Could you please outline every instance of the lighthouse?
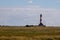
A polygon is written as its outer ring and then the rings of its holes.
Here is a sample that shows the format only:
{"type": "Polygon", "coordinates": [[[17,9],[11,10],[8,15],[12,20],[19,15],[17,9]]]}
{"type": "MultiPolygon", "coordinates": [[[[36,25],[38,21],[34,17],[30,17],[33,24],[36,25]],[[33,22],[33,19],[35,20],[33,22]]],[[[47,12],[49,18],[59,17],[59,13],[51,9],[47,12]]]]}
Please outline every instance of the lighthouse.
{"type": "Polygon", "coordinates": [[[40,21],[39,26],[45,26],[42,22],[42,14],[40,14],[40,21]]]}

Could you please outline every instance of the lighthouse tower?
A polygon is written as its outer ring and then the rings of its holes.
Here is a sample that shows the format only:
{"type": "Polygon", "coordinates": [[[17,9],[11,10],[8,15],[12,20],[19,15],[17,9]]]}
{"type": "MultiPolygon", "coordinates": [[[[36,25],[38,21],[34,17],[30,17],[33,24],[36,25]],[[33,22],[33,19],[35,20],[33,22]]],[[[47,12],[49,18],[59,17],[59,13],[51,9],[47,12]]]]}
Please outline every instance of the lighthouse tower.
{"type": "Polygon", "coordinates": [[[43,25],[42,20],[42,14],[40,14],[40,21],[39,26],[44,26],[46,25],[43,25]]]}

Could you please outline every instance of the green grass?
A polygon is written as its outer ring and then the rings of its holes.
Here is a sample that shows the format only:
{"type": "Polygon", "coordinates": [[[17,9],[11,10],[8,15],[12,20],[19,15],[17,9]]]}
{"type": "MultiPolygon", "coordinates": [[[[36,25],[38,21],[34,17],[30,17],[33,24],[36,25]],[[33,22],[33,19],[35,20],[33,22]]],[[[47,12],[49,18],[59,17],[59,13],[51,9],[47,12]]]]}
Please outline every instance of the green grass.
{"type": "Polygon", "coordinates": [[[33,40],[60,40],[60,27],[0,27],[0,40],[30,40],[28,39],[33,40]]]}

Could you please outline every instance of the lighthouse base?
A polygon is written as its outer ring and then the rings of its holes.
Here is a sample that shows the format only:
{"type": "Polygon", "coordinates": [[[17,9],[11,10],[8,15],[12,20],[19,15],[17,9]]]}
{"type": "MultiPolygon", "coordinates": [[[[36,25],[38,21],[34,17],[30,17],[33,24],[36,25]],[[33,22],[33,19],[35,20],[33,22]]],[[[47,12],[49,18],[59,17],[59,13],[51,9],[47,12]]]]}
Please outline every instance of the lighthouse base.
{"type": "Polygon", "coordinates": [[[46,26],[42,24],[44,23],[40,23],[39,26],[41,26],[45,27],[46,26]]]}

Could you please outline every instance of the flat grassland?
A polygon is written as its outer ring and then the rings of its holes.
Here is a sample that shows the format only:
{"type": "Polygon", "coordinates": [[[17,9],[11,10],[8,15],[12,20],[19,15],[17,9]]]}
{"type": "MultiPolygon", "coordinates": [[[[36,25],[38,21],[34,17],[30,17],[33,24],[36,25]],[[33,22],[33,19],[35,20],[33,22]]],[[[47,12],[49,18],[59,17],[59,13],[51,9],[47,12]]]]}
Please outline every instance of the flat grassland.
{"type": "Polygon", "coordinates": [[[60,27],[0,27],[0,40],[60,40],[60,27]]]}

